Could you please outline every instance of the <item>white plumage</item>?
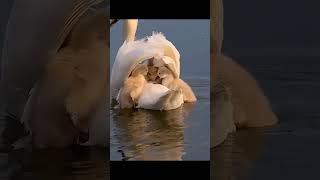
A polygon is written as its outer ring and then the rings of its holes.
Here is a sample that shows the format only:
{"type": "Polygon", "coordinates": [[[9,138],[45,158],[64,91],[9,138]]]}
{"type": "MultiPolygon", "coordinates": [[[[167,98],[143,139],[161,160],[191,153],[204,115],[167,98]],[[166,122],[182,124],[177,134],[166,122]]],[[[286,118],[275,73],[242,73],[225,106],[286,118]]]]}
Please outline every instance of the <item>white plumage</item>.
{"type": "Polygon", "coordinates": [[[141,63],[145,60],[149,59],[156,56],[161,56],[159,57],[168,56],[166,63],[169,64],[171,62],[178,76],[180,75],[180,55],[178,51],[170,41],[168,41],[162,33],[157,33],[153,32],[152,36],[146,37],[142,39],[133,41],[125,41],[119,49],[114,63],[112,68],[110,86],[111,84],[111,92],[112,98],[116,98],[117,95],[124,81],[129,75],[134,68],[136,64],[141,63]]]}
{"type": "MultiPolygon", "coordinates": [[[[119,49],[114,63],[112,68],[110,84],[111,88],[111,95],[112,99],[118,99],[117,97],[122,86],[126,78],[128,78],[132,71],[138,63],[143,63],[152,58],[156,57],[155,59],[159,57],[169,66],[174,73],[177,78],[181,77],[180,76],[180,54],[173,44],[169,41],[166,38],[162,33],[157,32],[153,32],[152,35],[135,41],[135,35],[137,28],[138,24],[138,20],[131,19],[124,21],[124,42],[119,49]]],[[[138,107],[148,109],[159,109],[163,108],[159,103],[159,99],[164,96],[168,94],[169,90],[168,88],[160,84],[148,83],[142,93],[140,98],[138,102],[138,107]]],[[[172,101],[181,105],[179,96],[177,96],[176,101],[178,102],[172,101]]],[[[172,105],[174,104],[169,104],[169,107],[176,107],[172,105]]]]}

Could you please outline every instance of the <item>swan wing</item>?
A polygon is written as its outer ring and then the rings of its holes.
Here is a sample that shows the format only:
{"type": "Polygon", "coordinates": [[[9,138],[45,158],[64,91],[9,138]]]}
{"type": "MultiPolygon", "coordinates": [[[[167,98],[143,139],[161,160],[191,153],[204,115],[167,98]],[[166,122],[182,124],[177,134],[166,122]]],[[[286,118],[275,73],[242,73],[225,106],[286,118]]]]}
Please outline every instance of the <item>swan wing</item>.
{"type": "Polygon", "coordinates": [[[179,77],[180,75],[180,54],[179,52],[173,44],[172,42],[168,41],[164,35],[162,33],[158,32],[153,32],[152,36],[148,37],[148,41],[151,45],[151,43],[159,47],[160,47],[164,54],[164,55],[169,57],[172,58],[176,67],[176,70],[179,77]]]}
{"type": "Polygon", "coordinates": [[[137,108],[142,108],[146,109],[159,110],[159,107],[156,107],[156,105],[160,98],[167,94],[169,91],[170,90],[166,87],[160,84],[147,83],[139,99],[137,108]]]}
{"type": "Polygon", "coordinates": [[[117,94],[119,90],[122,86],[124,81],[129,75],[131,71],[138,63],[142,63],[143,61],[151,58],[156,56],[165,57],[167,56],[169,58],[164,58],[167,64],[172,64],[173,68],[176,73],[175,73],[179,78],[180,72],[180,54],[171,42],[166,39],[162,33],[153,33],[152,36],[146,37],[142,39],[134,41],[128,41],[130,42],[125,41],[119,49],[114,63],[112,68],[110,84],[111,88],[111,94],[112,98],[116,98],[117,94]]]}
{"type": "Polygon", "coordinates": [[[123,44],[118,51],[115,61],[112,68],[110,84],[111,85],[111,89],[112,97],[115,98],[119,90],[122,86],[124,81],[127,77],[129,73],[130,69],[131,69],[136,66],[135,65],[144,60],[149,59],[156,55],[161,55],[161,52],[159,52],[158,48],[150,46],[144,42],[140,40],[141,41],[125,42],[123,44]]]}

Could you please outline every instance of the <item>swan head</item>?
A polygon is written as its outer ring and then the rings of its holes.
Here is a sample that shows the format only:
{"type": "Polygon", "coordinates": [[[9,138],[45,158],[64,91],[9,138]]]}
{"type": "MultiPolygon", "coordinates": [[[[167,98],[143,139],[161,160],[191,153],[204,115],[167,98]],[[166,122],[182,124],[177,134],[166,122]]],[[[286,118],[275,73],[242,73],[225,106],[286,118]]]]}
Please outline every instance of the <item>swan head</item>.
{"type": "Polygon", "coordinates": [[[110,27],[114,27],[112,26],[117,23],[119,20],[120,19],[110,19],[111,23],[110,21],[110,27]]]}
{"type": "MultiPolygon", "coordinates": [[[[126,19],[124,20],[123,29],[123,41],[126,42],[134,41],[135,39],[135,35],[137,30],[138,24],[138,19],[126,19]]],[[[111,19],[110,22],[110,27],[112,27],[120,20],[118,19],[111,19]]]]}
{"type": "Polygon", "coordinates": [[[123,29],[123,41],[130,42],[130,41],[134,41],[135,39],[135,37],[138,25],[138,19],[126,19],[124,20],[123,29]]]}

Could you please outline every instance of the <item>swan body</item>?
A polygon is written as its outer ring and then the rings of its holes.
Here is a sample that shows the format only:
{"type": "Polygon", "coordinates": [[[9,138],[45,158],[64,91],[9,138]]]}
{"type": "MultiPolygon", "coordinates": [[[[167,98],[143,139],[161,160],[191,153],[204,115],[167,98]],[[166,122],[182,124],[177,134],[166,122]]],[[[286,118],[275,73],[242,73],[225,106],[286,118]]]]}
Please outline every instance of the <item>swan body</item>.
{"type": "Polygon", "coordinates": [[[184,101],[183,98],[183,94],[181,90],[170,90],[166,87],[160,84],[158,84],[148,83],[145,87],[139,99],[137,108],[140,108],[154,110],[169,110],[176,109],[182,105],[184,101]]]}
{"type": "Polygon", "coordinates": [[[182,91],[184,96],[184,102],[193,102],[197,101],[197,99],[194,94],[190,86],[180,78],[175,78],[171,70],[166,67],[159,67],[158,73],[157,73],[158,75],[161,79],[161,84],[169,88],[170,89],[174,89],[181,88],[182,91]]]}
{"type": "Polygon", "coordinates": [[[153,105],[156,104],[159,100],[160,98],[168,93],[169,89],[166,87],[162,85],[159,84],[147,83],[139,99],[137,108],[152,109],[156,109],[158,108],[153,105]]]}
{"type": "Polygon", "coordinates": [[[146,60],[156,57],[160,56],[161,57],[166,56],[171,57],[166,59],[165,63],[170,64],[173,68],[178,77],[180,76],[180,55],[178,51],[172,43],[166,39],[162,33],[158,33],[154,32],[151,36],[138,40],[135,40],[135,32],[137,28],[137,20],[124,20],[124,42],[119,49],[114,63],[112,68],[110,84],[111,88],[111,97],[116,98],[120,89],[122,86],[124,81],[130,74],[137,64],[142,63],[146,60]]]}

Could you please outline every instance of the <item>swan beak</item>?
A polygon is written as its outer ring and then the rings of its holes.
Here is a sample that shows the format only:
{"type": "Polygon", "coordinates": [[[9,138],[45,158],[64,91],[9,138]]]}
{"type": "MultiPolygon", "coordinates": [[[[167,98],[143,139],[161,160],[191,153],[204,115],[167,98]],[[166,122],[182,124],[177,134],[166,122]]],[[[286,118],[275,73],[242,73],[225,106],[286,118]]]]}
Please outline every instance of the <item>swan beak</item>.
{"type": "Polygon", "coordinates": [[[110,27],[111,27],[120,20],[118,19],[111,19],[110,27]]]}

